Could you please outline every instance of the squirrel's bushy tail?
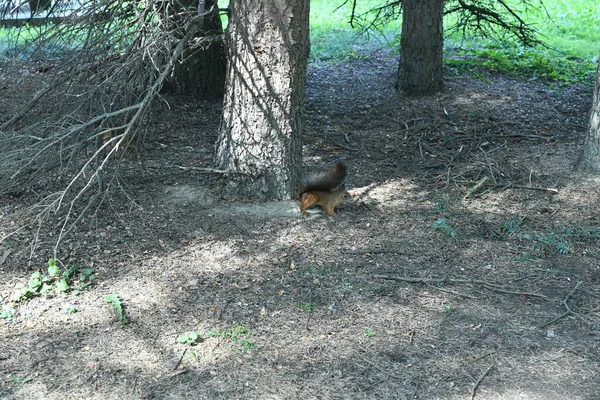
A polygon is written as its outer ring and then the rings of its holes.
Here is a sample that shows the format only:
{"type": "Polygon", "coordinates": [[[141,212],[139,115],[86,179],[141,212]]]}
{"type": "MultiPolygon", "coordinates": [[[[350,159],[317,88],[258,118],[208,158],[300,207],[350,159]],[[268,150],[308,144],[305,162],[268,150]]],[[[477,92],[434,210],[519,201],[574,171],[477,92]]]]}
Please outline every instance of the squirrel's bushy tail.
{"type": "Polygon", "coordinates": [[[329,171],[318,173],[313,173],[302,178],[299,185],[298,192],[300,196],[305,192],[316,191],[328,192],[333,190],[340,186],[344,180],[347,174],[347,167],[345,163],[340,161],[335,164],[329,171]]]}

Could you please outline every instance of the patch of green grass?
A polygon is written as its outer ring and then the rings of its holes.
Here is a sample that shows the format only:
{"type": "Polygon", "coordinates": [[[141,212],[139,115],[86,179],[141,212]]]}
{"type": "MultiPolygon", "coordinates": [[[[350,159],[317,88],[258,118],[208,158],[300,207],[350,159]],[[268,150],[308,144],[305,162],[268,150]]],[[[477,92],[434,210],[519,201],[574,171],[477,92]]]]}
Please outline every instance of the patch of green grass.
{"type": "Polygon", "coordinates": [[[213,329],[208,331],[208,336],[213,337],[220,337],[236,344],[230,350],[237,351],[249,351],[256,350],[257,348],[256,344],[249,339],[252,333],[250,330],[238,322],[236,322],[233,328],[229,330],[217,330],[213,329]]]}
{"type": "MultiPolygon", "coordinates": [[[[540,79],[561,84],[581,83],[590,84],[594,83],[595,65],[599,50],[597,44],[600,39],[600,4],[592,4],[587,0],[544,0],[545,9],[524,8],[521,13],[524,20],[533,24],[540,34],[540,39],[550,47],[526,48],[510,39],[499,42],[477,38],[467,32],[465,37],[454,33],[445,39],[446,54],[445,65],[452,71],[466,71],[475,76],[483,72],[508,74],[531,79],[540,79]]],[[[369,52],[376,48],[389,47],[398,50],[401,21],[398,20],[383,27],[381,34],[373,32],[369,35],[360,35],[361,31],[357,26],[350,28],[351,2],[337,9],[342,2],[329,2],[322,0],[312,0],[311,5],[311,61],[330,63],[368,57],[369,52]]],[[[357,15],[381,4],[381,1],[367,0],[358,4],[357,15]]],[[[450,26],[454,17],[447,15],[444,25],[450,26]]],[[[510,5],[518,5],[518,0],[509,0],[510,5]]]]}
{"type": "Polygon", "coordinates": [[[293,306],[298,309],[307,312],[311,312],[312,310],[312,304],[310,303],[306,303],[304,304],[294,304],[293,306]]]}
{"type": "Polygon", "coordinates": [[[445,65],[452,71],[474,73],[481,71],[492,73],[500,73],[522,77],[532,80],[539,79],[564,85],[576,83],[593,84],[595,75],[595,65],[591,62],[587,62],[569,57],[547,49],[536,49],[526,48],[517,44],[510,45],[478,42],[475,46],[448,50],[447,54],[453,56],[444,58],[445,65]]]}
{"type": "MultiPolygon", "coordinates": [[[[379,32],[369,32],[362,34],[362,28],[355,24],[353,28],[349,23],[352,12],[352,3],[348,2],[341,6],[345,2],[339,1],[311,0],[310,25],[311,50],[310,61],[314,63],[335,63],[359,58],[366,58],[370,52],[375,49],[390,46],[396,47],[400,30],[400,22],[396,21],[387,25],[379,32]]],[[[358,3],[354,15],[359,15],[381,4],[378,0],[366,0],[358,3]]]]}
{"type": "MultiPolygon", "coordinates": [[[[597,57],[600,50],[597,45],[600,38],[600,3],[587,0],[544,0],[545,10],[528,10],[524,15],[527,21],[531,21],[543,36],[543,40],[551,47],[561,51],[570,56],[580,58],[591,63],[597,57]]],[[[510,0],[511,4],[516,0],[510,0]]]]}

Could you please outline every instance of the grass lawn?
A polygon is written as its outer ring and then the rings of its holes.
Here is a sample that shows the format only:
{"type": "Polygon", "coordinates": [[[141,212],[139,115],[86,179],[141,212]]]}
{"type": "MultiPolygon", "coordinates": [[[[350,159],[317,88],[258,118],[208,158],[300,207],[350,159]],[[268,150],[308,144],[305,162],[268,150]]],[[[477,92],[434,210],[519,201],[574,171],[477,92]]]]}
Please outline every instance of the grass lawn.
{"type": "MultiPolygon", "coordinates": [[[[595,66],[600,50],[600,5],[586,0],[544,0],[544,9],[524,9],[517,0],[511,0],[526,21],[531,22],[538,31],[542,40],[549,47],[525,48],[512,40],[501,43],[472,36],[463,37],[456,34],[446,37],[446,51],[474,56],[475,58],[460,60],[445,60],[450,66],[472,68],[481,66],[493,72],[517,73],[532,78],[540,77],[565,83],[574,82],[593,83],[595,66]]],[[[400,20],[393,21],[381,28],[379,32],[371,31],[361,36],[362,29],[355,24],[354,29],[349,23],[353,5],[349,2],[340,7],[338,2],[332,2],[321,0],[312,0],[311,5],[311,62],[337,62],[356,57],[368,57],[369,50],[386,46],[394,51],[398,49],[400,26],[400,20]]],[[[360,1],[354,15],[360,15],[372,8],[379,6],[382,2],[375,0],[360,1]]],[[[447,16],[445,22],[446,27],[452,24],[452,16],[447,16]]]]}

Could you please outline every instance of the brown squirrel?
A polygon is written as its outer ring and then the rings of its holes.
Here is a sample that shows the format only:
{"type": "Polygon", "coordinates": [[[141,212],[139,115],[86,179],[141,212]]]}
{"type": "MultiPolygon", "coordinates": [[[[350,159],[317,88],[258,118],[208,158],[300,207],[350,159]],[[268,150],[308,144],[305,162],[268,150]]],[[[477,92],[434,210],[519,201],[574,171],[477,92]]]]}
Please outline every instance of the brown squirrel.
{"type": "Polygon", "coordinates": [[[315,205],[319,205],[331,216],[335,216],[335,207],[351,198],[351,194],[347,191],[343,182],[347,174],[347,167],[345,163],[341,162],[337,162],[330,171],[309,175],[301,180],[298,190],[301,202],[300,209],[303,215],[309,215],[307,209],[315,205]]]}

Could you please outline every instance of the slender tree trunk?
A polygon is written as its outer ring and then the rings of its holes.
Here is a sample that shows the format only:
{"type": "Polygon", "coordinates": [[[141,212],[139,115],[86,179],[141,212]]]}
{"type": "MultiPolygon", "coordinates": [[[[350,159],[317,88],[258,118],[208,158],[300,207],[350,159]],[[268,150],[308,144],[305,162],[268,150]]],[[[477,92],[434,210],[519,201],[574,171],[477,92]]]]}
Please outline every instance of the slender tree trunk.
{"type": "Polygon", "coordinates": [[[397,89],[408,95],[427,95],[443,90],[442,67],[443,41],[443,0],[403,0],[402,7],[403,12],[400,51],[400,61],[397,80],[397,89]]]}
{"type": "Polygon", "coordinates": [[[261,193],[271,198],[290,198],[295,195],[301,158],[303,123],[303,106],[305,95],[306,72],[309,49],[308,22],[309,0],[231,0],[227,37],[228,60],[223,118],[219,131],[216,147],[215,163],[220,168],[241,172],[252,178],[241,185],[247,193],[261,193]]]}
{"type": "MultiPolygon", "coordinates": [[[[51,0],[29,0],[29,2],[30,8],[32,13],[37,13],[35,12],[46,10],[50,8],[51,4],[51,0]]],[[[22,2],[17,3],[18,4],[22,2]]]]}
{"type": "Polygon", "coordinates": [[[584,141],[583,151],[581,155],[577,166],[579,170],[592,170],[596,172],[600,172],[600,62],[597,69],[596,79],[593,97],[593,102],[590,117],[587,135],[584,141]]]}
{"type": "MultiPolygon", "coordinates": [[[[200,99],[221,99],[224,93],[226,65],[226,56],[223,40],[214,40],[197,48],[185,49],[180,61],[174,67],[172,73],[163,86],[163,91],[179,94],[195,96],[200,99]]],[[[216,37],[223,33],[222,23],[216,8],[217,0],[203,0],[204,12],[213,11],[205,16],[203,25],[197,38],[216,37]]],[[[197,10],[199,0],[180,0],[177,4],[185,8],[197,10]]],[[[177,12],[180,8],[173,8],[173,12],[177,12]]]]}

